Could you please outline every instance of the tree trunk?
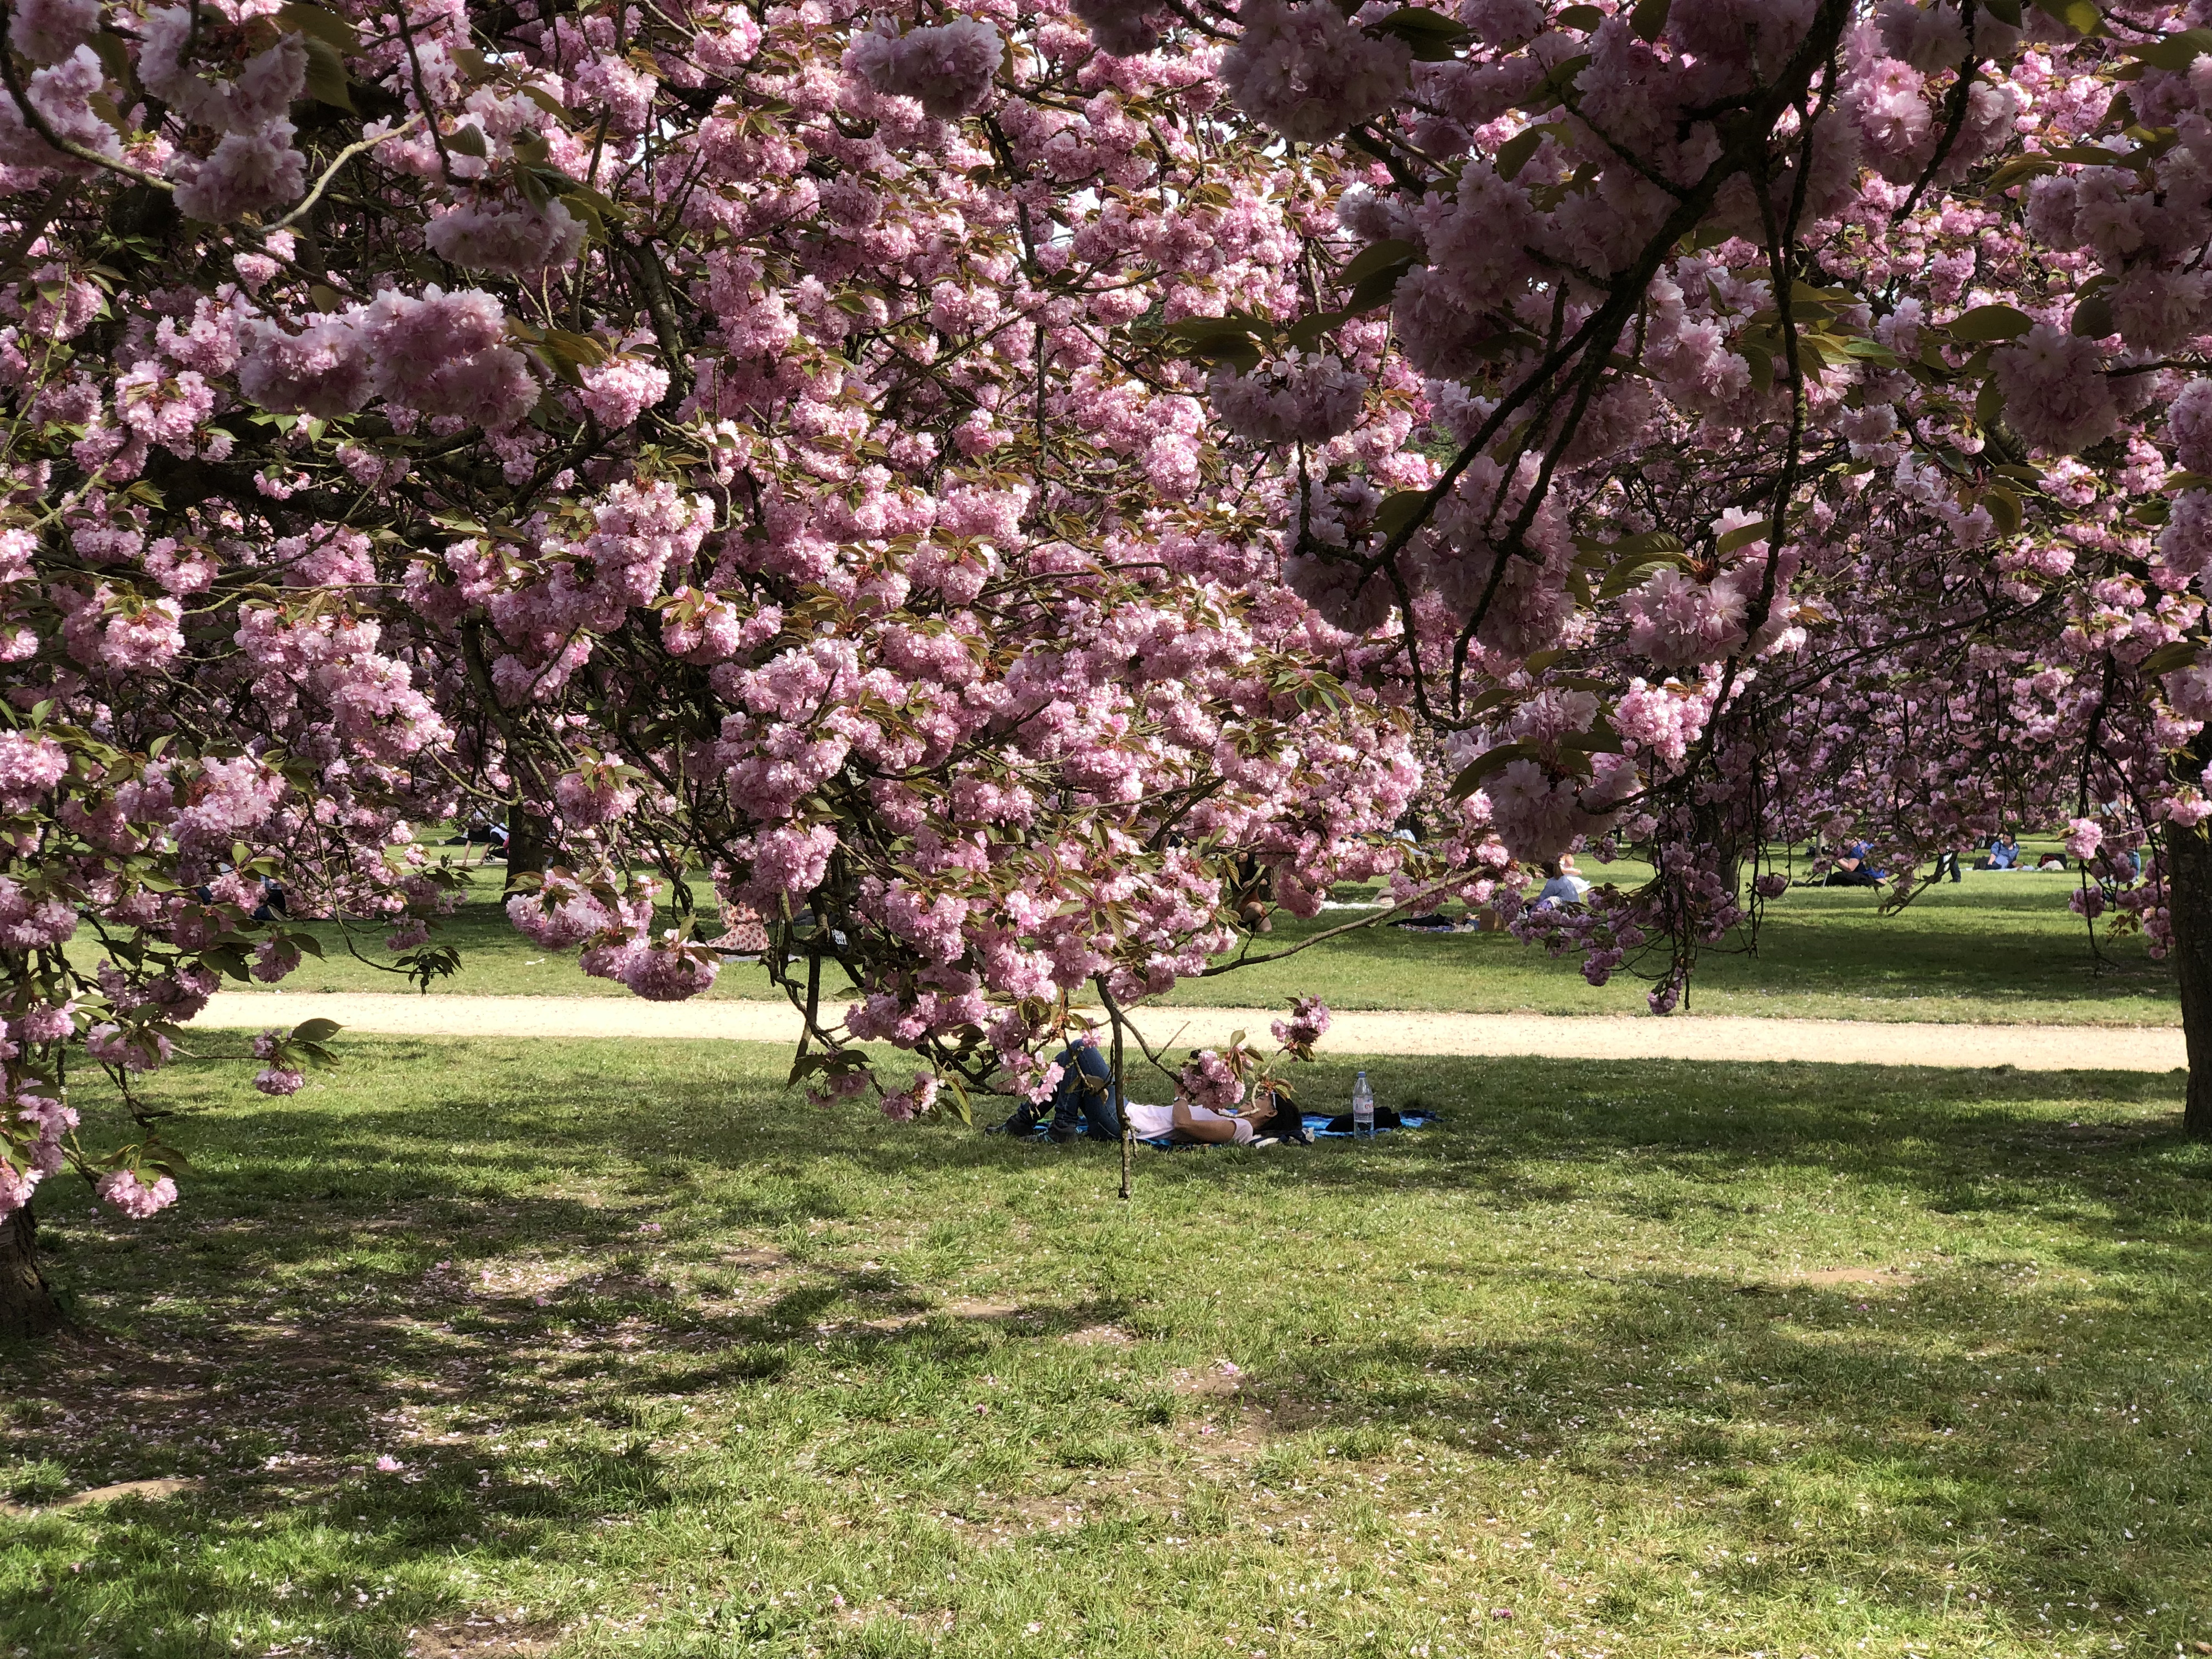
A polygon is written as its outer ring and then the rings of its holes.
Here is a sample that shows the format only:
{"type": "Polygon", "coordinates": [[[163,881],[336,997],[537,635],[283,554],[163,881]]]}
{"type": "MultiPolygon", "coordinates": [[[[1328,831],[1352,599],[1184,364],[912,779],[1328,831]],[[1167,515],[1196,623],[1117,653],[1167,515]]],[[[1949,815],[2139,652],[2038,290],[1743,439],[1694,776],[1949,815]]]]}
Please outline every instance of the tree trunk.
{"type": "Polygon", "coordinates": [[[27,1204],[0,1222],[0,1337],[21,1338],[38,1336],[64,1322],[64,1316],[52,1294],[39,1265],[36,1247],[36,1222],[31,1207],[27,1204]]]}
{"type": "Polygon", "coordinates": [[[551,849],[551,824],[547,819],[517,808],[510,813],[504,890],[511,892],[522,874],[542,874],[546,867],[551,849]]]}
{"type": "Polygon", "coordinates": [[[1732,800],[1696,804],[1692,810],[1697,837],[1716,848],[1716,868],[1723,887],[1733,901],[1740,902],[1742,896],[1742,857],[1744,840],[1737,818],[1737,807],[1732,800]]]}
{"type": "Polygon", "coordinates": [[[2166,828],[2164,866],[2173,938],[2172,951],[2190,1067],[2184,1118],[2185,1133],[2196,1139],[2212,1139],[2212,842],[2201,831],[2169,825],[2166,828]]]}

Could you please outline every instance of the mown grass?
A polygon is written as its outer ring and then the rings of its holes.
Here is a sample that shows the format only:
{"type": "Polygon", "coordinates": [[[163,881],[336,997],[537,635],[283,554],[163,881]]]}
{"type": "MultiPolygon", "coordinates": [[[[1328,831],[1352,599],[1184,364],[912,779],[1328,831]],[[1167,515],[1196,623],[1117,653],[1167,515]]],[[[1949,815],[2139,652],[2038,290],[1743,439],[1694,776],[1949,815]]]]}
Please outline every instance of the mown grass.
{"type": "MultiPolygon", "coordinates": [[[[106,1224],[60,1179],[44,1199],[47,1237],[94,1334],[5,1359],[0,1478],[27,1502],[125,1479],[195,1478],[196,1492],[0,1520],[0,1650],[30,1656],[396,1655],[1252,1656],[2152,1656],[2212,1638],[2212,1152],[2176,1137],[2179,1078],[1836,1067],[1371,1060],[1383,1100],[1441,1106],[1443,1128],[1305,1150],[1146,1155],[1133,1205],[1113,1199],[1111,1156],[814,1111],[780,1089],[782,1054],[730,1046],[357,1041],[348,1066],[289,1102],[252,1096],[234,1068],[186,1067],[173,1085],[199,1166],[180,1207],[138,1229],[106,1224]]],[[[1348,1061],[1312,1077],[1312,1098],[1340,1097],[1348,1061]]]]}
{"type": "MultiPolygon", "coordinates": [[[[2170,969],[2149,959],[2139,938],[2106,942],[2093,953],[2082,922],[2066,908],[2074,875],[1969,872],[1962,883],[1932,889],[1897,915],[1881,915],[1878,894],[1864,890],[1794,889],[1768,906],[1753,955],[1737,944],[1705,953],[1691,990],[1692,1012],[1783,1017],[1960,1022],[2178,1024],[2179,1016],[2170,969]]],[[[1583,981],[1578,956],[1555,958],[1504,935],[1425,935],[1388,927],[1351,933],[1291,957],[1179,984],[1165,1000],[1180,1006],[1272,1006],[1293,994],[1318,994],[1338,1008],[1568,1014],[1643,1013],[1644,984],[1628,973],[1601,989],[1583,981]]],[[[628,995],[622,985],[581,975],[570,953],[541,951],[514,932],[498,905],[496,866],[481,873],[477,896],[440,926],[433,942],[459,948],[463,968],[431,993],[493,995],[628,995]]],[[[304,963],[286,991],[409,991],[405,980],[349,957],[336,927],[319,926],[330,955],[304,963]]],[[[1251,952],[1264,957],[1357,918],[1360,912],[1333,908],[1310,923],[1284,915],[1251,952]]],[[[755,998],[775,995],[763,968],[733,962],[726,965],[710,997],[755,998]]],[[[1592,873],[1630,884],[1648,878],[1646,866],[1626,862],[1592,873]]],[[[364,955],[384,961],[379,929],[354,930],[364,955]]],[[[825,986],[834,998],[850,988],[825,986]]]]}
{"type": "MultiPolygon", "coordinates": [[[[2149,958],[2141,939],[2101,939],[2093,952],[2082,921],[2066,908],[2076,877],[2030,872],[1996,874],[1967,872],[1964,882],[1929,890],[1898,915],[1881,915],[1878,895],[1866,890],[1793,889],[1767,906],[1753,951],[1741,939],[1700,954],[1687,1010],[1711,1014],[1869,1020],[2148,1025],[2180,1023],[2171,969],[2149,958]]],[[[1602,988],[1585,983],[1578,953],[1556,958],[1503,934],[1428,935],[1387,927],[1346,934],[1289,959],[1179,984],[1165,1001],[1195,1006],[1269,1006],[1293,994],[1322,994],[1334,1008],[1564,1014],[1643,1013],[1647,982],[1625,972],[1602,988]]],[[[1285,921],[1255,945],[1255,957],[1347,919],[1343,912],[1326,912],[1312,924],[1285,921]]]]}

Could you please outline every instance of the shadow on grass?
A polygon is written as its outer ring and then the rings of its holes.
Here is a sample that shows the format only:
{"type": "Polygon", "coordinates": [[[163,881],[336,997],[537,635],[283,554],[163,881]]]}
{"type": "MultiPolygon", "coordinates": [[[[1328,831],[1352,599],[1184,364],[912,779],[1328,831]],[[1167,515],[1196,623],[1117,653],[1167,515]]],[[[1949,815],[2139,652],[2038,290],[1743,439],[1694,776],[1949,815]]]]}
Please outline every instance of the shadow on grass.
{"type": "MultiPolygon", "coordinates": [[[[684,1050],[643,1066],[624,1049],[391,1042],[368,1046],[378,1067],[330,1095],[207,1109],[191,1131],[204,1166],[185,1209],[137,1233],[64,1214],[53,1219],[58,1270],[88,1293],[96,1333],[5,1358],[8,1445],[21,1456],[64,1456],[79,1485],[173,1474],[205,1482],[193,1496],[19,1521],[0,1564],[0,1634],[40,1654],[101,1650],[101,1618],[135,1607],[137,1652],[198,1655],[211,1618],[283,1639],[282,1620],[338,1620],[349,1653],[376,1659],[471,1602],[456,1556],[494,1568],[708,1506],[773,1530],[793,1500],[788,1477],[708,1475],[684,1446],[692,1399],[723,1415],[769,1395],[826,1425],[792,1438],[828,1480],[969,1486],[1159,1455],[1181,1407],[1164,1378],[1176,1353],[1227,1345],[1203,1267],[1222,1227],[1348,1233],[1387,1204],[1389,1277],[1432,1275],[1498,1305],[1565,1310],[1475,1339],[1350,1323],[1342,1309],[1300,1310],[1297,1279],[1337,1272],[1320,1243],[1269,1280],[1247,1389],[1294,1431],[1261,1434],[1250,1478],[1286,1490],[1350,1461],[1404,1462],[1409,1444],[1480,1458],[1511,1480],[1576,1478],[1616,1493],[1693,1498],[1709,1536],[1730,1541],[1717,1581],[1741,1594],[1779,1595],[1805,1575],[1869,1597],[1974,1595],[2023,1631],[2054,1601],[2148,1613],[2172,1597],[2207,1492],[2197,1461],[2172,1455],[2212,1403],[2202,1348],[2150,1349],[2139,1331],[2203,1329],[2212,1155],[2178,1138],[2172,1077],[1644,1063],[1377,1061],[1377,1084],[1444,1110],[1443,1128],[1313,1149],[1146,1156],[1139,1203],[1164,1230],[1134,1243],[1110,1202],[1111,1149],[1042,1147],[820,1115],[775,1096],[770,1061],[723,1048],[684,1050]],[[1807,1285],[1784,1273],[1777,1201],[1833,1187],[1952,1229],[2033,1221],[2065,1285],[2023,1300],[2024,1268],[1933,1259],[1913,1282],[1807,1285]],[[1402,1218],[1448,1201],[1514,1224],[1572,1229],[1601,1212],[1635,1235],[1694,1248],[1751,1229],[1774,1247],[1698,1270],[1621,1258],[1601,1271],[1516,1248],[1476,1261],[1443,1253],[1402,1218]],[[882,1261],[848,1262],[827,1243],[880,1233],[925,1268],[938,1249],[1088,1260],[1113,1241],[1127,1275],[962,1311],[882,1261]],[[2065,1367],[2057,1311],[2139,1333],[2065,1367]],[[986,1376],[1012,1385],[988,1436],[963,1401],[986,1376]],[[945,1215],[945,1240],[894,1237],[902,1214],[945,1215]],[[1135,1345],[1085,1351],[1066,1339],[1118,1322],[1135,1345]],[[410,1413],[456,1413],[444,1439],[410,1439],[410,1413]],[[1106,1410],[1111,1436],[1069,1428],[1106,1410]]],[[[1607,1591],[1621,1620],[1656,1590],[1627,1571],[1607,1591]]],[[[1315,1098],[1349,1079],[1318,1067],[1315,1098]]]]}

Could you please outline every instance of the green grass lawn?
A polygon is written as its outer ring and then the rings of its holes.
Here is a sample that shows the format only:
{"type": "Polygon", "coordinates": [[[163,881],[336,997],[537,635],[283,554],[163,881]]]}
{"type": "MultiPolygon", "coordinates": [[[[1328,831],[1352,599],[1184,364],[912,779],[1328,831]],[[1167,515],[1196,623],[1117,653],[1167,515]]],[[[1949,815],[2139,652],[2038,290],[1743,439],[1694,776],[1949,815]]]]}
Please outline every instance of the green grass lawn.
{"type": "MultiPolygon", "coordinates": [[[[1964,882],[1932,890],[1897,915],[1879,915],[1879,896],[1866,890],[1793,889],[1768,907],[1754,956],[1735,948],[1708,951],[1692,988],[1692,1012],[1887,1020],[2145,1024],[2179,1023],[2171,971],[2149,959],[2139,938],[2104,944],[2102,962],[2092,954],[2082,923],[2066,907],[2073,875],[1968,872],[1964,882]]],[[[1644,984],[1626,974],[1602,989],[1585,984],[1577,956],[1557,959],[1504,935],[1422,935],[1386,927],[1344,935],[1294,957],[1179,985],[1165,1000],[1182,1006],[1272,1006],[1293,994],[1321,994],[1333,1007],[1481,1012],[1644,1013],[1644,984]]],[[[433,941],[459,947],[464,967],[431,994],[514,995],[629,995],[618,983],[582,976],[569,954],[539,951],[514,931],[497,902],[498,866],[484,871],[477,896],[440,926],[433,941]]],[[[406,981],[348,957],[337,927],[320,927],[330,956],[307,963],[284,986],[288,991],[408,991],[406,981]]],[[[1330,909],[1310,923],[1285,916],[1255,948],[1261,955],[1358,917],[1358,910],[1330,909]]],[[[710,997],[756,998],[774,994],[763,969],[735,962],[726,966],[710,997]]],[[[1626,862],[1591,872],[1632,884],[1648,877],[1647,867],[1626,862]]],[[[355,930],[363,953],[381,959],[380,929],[355,930]]]]}
{"type": "MultiPolygon", "coordinates": [[[[180,1495],[0,1519],[0,1651],[23,1656],[2167,1656],[2212,1638],[2211,1151],[2177,1139],[2178,1078],[1835,1067],[1374,1060],[1382,1098],[1442,1106],[1444,1128],[1303,1150],[1144,1155],[1133,1206],[1112,1198],[1112,1156],[815,1112],[780,1090],[782,1054],[735,1046],[362,1041],[294,1100],[253,1096],[235,1068],[187,1067],[163,1084],[199,1164],[182,1206],[141,1228],[109,1225],[59,1176],[41,1201],[55,1262],[96,1334],[0,1359],[0,1480],[21,1502],[128,1480],[198,1480],[180,1495]]],[[[1317,1068],[1312,1098],[1343,1097],[1343,1061],[1317,1068]]]]}
{"type": "MultiPolygon", "coordinates": [[[[1909,1021],[2173,1024],[2180,1018],[2170,969],[2149,959],[2140,939],[2100,942],[2103,962],[2091,953],[2083,922],[2066,908],[2075,878],[2027,872],[1994,875],[1968,872],[1963,883],[1933,890],[1893,916],[1879,914],[1879,896],[1866,890],[1792,889],[1767,907],[1754,953],[1723,946],[1701,955],[1688,1011],[1718,1014],[1909,1021]]],[[[1504,935],[1427,935],[1386,927],[1334,939],[1298,957],[1180,985],[1166,1000],[1193,1005],[1270,1005],[1293,994],[1322,994],[1334,1007],[1569,1014],[1644,1013],[1646,983],[1623,974],[1604,988],[1583,981],[1578,954],[1556,958],[1504,935]]],[[[1255,956],[1351,918],[1349,912],[1327,911],[1312,924],[1285,921],[1255,946],[1255,956]]]]}

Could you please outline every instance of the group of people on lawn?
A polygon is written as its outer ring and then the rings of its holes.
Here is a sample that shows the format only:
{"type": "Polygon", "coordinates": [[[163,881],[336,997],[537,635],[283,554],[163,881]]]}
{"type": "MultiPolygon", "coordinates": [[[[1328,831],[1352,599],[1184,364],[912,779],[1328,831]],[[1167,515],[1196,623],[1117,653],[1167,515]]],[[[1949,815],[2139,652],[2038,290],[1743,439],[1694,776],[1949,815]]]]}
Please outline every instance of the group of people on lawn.
{"type": "MultiPolygon", "coordinates": [[[[1844,842],[1828,853],[1826,873],[1813,878],[1820,884],[1834,887],[1879,887],[1888,884],[1890,873],[1879,864],[1874,847],[1863,839],[1844,842]]],[[[1571,853],[1540,866],[1545,880],[1531,902],[1537,907],[1577,906],[1584,902],[1592,884],[1580,874],[1571,853]]],[[[1980,871],[2063,871],[2069,866],[2064,855],[2054,851],[2034,856],[2023,852],[2012,833],[1997,835],[1972,866],[1980,871]]],[[[1934,878],[1961,881],[1963,854],[1954,850],[1938,854],[1934,878]]],[[[1441,914],[1415,918],[1398,925],[1418,931],[1462,931],[1441,914]]]]}
{"type": "MultiPolygon", "coordinates": [[[[1822,884],[1828,886],[1882,886],[1889,879],[1887,871],[1876,866],[1871,845],[1863,840],[1844,842],[1832,854],[1832,866],[1822,884]]],[[[2069,866],[2066,858],[2057,852],[2046,852],[2035,858],[2023,852],[2014,836],[2006,831],[1996,836],[1973,866],[1978,871],[2010,871],[2014,870],[2065,871],[2069,866]]],[[[1949,850],[1937,856],[1934,878],[1940,880],[1947,874],[1954,883],[1962,880],[1962,854],[1949,850]]]]}

